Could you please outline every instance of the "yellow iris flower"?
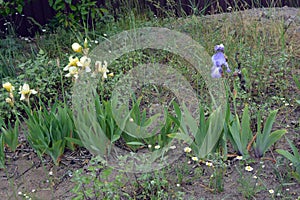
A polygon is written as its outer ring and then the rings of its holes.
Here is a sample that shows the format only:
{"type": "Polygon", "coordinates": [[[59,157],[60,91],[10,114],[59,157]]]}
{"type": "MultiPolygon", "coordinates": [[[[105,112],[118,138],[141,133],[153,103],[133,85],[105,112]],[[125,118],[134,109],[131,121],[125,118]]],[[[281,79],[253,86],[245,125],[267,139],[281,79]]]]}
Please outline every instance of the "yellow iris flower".
{"type": "Polygon", "coordinates": [[[32,89],[30,89],[29,85],[25,83],[24,85],[19,88],[20,92],[18,93],[22,95],[21,96],[20,100],[26,100],[28,101],[30,95],[32,94],[36,94],[37,92],[36,90],[32,89]]]}
{"type": "Polygon", "coordinates": [[[82,67],[82,70],[83,68],[86,72],[90,72],[91,71],[90,67],[91,59],[86,56],[84,56],[79,59],[81,60],[76,63],[78,65],[76,66],[82,67]]]}
{"type": "MultiPolygon", "coordinates": [[[[102,79],[106,79],[107,78],[107,74],[109,71],[107,68],[107,63],[105,60],[103,66],[101,61],[96,61],[95,66],[96,64],[96,73],[98,72],[102,74],[102,79]]],[[[113,74],[110,74],[110,76],[113,76],[113,74]]]]}
{"type": "Polygon", "coordinates": [[[67,66],[62,70],[67,71],[68,71],[70,67],[75,66],[77,66],[77,64],[79,61],[78,57],[75,57],[75,58],[72,56],[69,57],[69,62],[67,66]]]}
{"type": "Polygon", "coordinates": [[[5,89],[9,92],[11,92],[15,89],[10,82],[7,82],[2,85],[4,89],[5,89]]]}

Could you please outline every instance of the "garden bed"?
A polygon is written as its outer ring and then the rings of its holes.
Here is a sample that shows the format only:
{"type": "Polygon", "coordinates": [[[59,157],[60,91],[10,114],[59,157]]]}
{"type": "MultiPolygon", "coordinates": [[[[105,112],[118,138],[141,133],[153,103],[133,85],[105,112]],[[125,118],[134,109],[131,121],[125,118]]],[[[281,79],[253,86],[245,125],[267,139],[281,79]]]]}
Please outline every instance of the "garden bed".
{"type": "MultiPolygon", "coordinates": [[[[277,117],[272,130],[286,129],[288,133],[272,146],[262,158],[256,158],[253,149],[249,151],[251,157],[240,160],[236,151],[230,143],[228,147],[228,159],[222,159],[224,155],[214,154],[206,159],[192,160],[193,154],[182,150],[182,154],[176,162],[158,171],[137,174],[122,172],[114,169],[110,171],[102,165],[96,165],[98,169],[90,168],[91,153],[83,147],[77,148],[73,151],[68,149],[59,159],[59,165],[55,165],[50,156],[46,155],[40,158],[30,146],[23,132],[19,136],[19,144],[15,152],[5,149],[6,160],[4,169],[0,171],[2,180],[0,184],[0,195],[2,199],[24,199],[28,198],[37,199],[96,199],[98,198],[87,198],[83,193],[96,185],[99,193],[98,199],[106,198],[135,199],[299,199],[300,193],[300,186],[293,173],[293,167],[289,161],[275,151],[277,149],[292,150],[285,137],[290,139],[300,152],[300,105],[295,101],[300,98],[299,92],[292,76],[300,77],[300,52],[299,48],[300,30],[300,8],[285,8],[256,9],[239,12],[199,17],[180,18],[175,22],[167,23],[162,26],[188,34],[212,53],[212,45],[223,43],[227,49],[228,62],[232,64],[232,71],[236,65],[234,54],[238,52],[240,56],[241,66],[249,70],[251,85],[246,93],[239,89],[237,96],[237,113],[241,116],[246,104],[249,104],[249,109],[252,114],[251,121],[255,122],[256,112],[256,106],[264,111],[262,120],[265,121],[271,110],[278,109],[277,117]],[[272,61],[266,63],[258,59],[262,56],[255,53],[264,53],[263,57],[272,61]],[[78,187],[78,177],[82,177],[82,182],[87,181],[84,186],[78,187]],[[87,176],[93,172],[97,173],[97,180],[90,177],[91,182],[87,176]],[[259,46],[257,39],[261,39],[261,44],[270,44],[270,46],[259,46]],[[249,47],[242,42],[249,44],[253,41],[253,46],[249,47]],[[77,173],[79,169],[83,169],[83,173],[77,173]],[[239,38],[240,44],[234,44],[239,38]],[[250,165],[252,169],[245,168],[250,165]]],[[[227,76],[229,84],[234,82],[233,77],[227,76]]],[[[120,147],[126,148],[125,144],[121,142],[120,147]]],[[[255,133],[255,123],[251,127],[255,133]]],[[[230,104],[232,111],[235,105],[230,104]]]]}

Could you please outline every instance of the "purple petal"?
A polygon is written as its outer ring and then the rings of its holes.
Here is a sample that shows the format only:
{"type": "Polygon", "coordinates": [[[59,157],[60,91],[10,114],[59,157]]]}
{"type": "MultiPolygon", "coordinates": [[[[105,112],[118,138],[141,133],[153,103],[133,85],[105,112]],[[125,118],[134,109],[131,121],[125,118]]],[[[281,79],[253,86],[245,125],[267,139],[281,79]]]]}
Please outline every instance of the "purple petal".
{"type": "Polygon", "coordinates": [[[221,67],[223,65],[227,65],[226,59],[223,53],[222,52],[219,52],[215,53],[212,57],[212,61],[214,65],[214,66],[221,67]]]}
{"type": "Polygon", "coordinates": [[[216,45],[214,49],[217,53],[217,51],[222,51],[223,53],[224,49],[224,45],[222,44],[218,45],[216,45]]]}
{"type": "Polygon", "coordinates": [[[213,66],[211,70],[211,74],[212,78],[221,78],[222,69],[218,67],[213,66]]]}

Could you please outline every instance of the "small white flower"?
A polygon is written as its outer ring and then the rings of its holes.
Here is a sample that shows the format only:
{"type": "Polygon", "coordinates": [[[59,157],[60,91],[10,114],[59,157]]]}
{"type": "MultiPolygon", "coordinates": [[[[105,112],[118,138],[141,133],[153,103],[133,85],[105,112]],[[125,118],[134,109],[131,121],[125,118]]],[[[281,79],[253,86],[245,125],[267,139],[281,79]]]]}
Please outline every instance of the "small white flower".
{"type": "Polygon", "coordinates": [[[32,193],[36,192],[36,190],[34,189],[32,189],[32,193]]]}
{"type": "Polygon", "coordinates": [[[243,158],[243,156],[237,156],[236,159],[238,160],[242,160],[243,158]]]}
{"type": "Polygon", "coordinates": [[[206,162],[206,166],[212,167],[214,165],[210,162],[206,162]]]}
{"type": "Polygon", "coordinates": [[[149,143],[148,148],[151,148],[153,146],[150,144],[149,143]]]}
{"type": "Polygon", "coordinates": [[[265,168],[265,165],[262,165],[262,168],[265,168]]]}
{"type": "Polygon", "coordinates": [[[134,122],[133,118],[130,118],[129,120],[130,122],[134,122]]]}
{"type": "Polygon", "coordinates": [[[245,167],[245,170],[250,172],[254,170],[253,169],[252,167],[248,165],[248,166],[245,167]]]}
{"type": "Polygon", "coordinates": [[[184,152],[189,153],[190,153],[192,149],[189,147],[185,147],[184,150],[184,152]]]}
{"type": "Polygon", "coordinates": [[[93,42],[96,44],[100,43],[96,40],[93,42]]]}
{"type": "Polygon", "coordinates": [[[255,175],[252,177],[255,179],[257,179],[257,176],[255,175]]]}
{"type": "Polygon", "coordinates": [[[180,184],[176,184],[177,187],[180,187],[180,184]]]}
{"type": "Polygon", "coordinates": [[[160,149],[160,145],[157,145],[153,148],[157,149],[160,149]]]}
{"type": "Polygon", "coordinates": [[[51,177],[53,175],[53,171],[50,171],[49,174],[51,177]]]}
{"type": "Polygon", "coordinates": [[[270,194],[274,194],[274,190],[272,189],[270,189],[269,192],[270,194]]]}
{"type": "Polygon", "coordinates": [[[291,166],[294,164],[292,163],[288,164],[291,166]]]}
{"type": "Polygon", "coordinates": [[[107,34],[104,33],[103,36],[107,37],[107,34]]]}
{"type": "Polygon", "coordinates": [[[19,190],[18,195],[22,195],[22,192],[20,191],[19,190]]]}
{"type": "Polygon", "coordinates": [[[275,195],[277,196],[281,196],[281,194],[279,192],[275,195]]]}
{"type": "Polygon", "coordinates": [[[175,145],[168,147],[173,150],[174,149],[176,149],[176,146],[175,145]]]}
{"type": "Polygon", "coordinates": [[[198,159],[199,158],[195,157],[190,158],[194,161],[198,161],[198,159]]]}

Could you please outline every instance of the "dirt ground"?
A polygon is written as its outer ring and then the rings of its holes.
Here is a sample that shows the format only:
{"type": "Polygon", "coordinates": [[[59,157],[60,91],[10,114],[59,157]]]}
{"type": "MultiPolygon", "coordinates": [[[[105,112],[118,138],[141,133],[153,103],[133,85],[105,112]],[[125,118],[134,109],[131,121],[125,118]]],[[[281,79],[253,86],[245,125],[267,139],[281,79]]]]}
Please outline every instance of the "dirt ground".
{"type": "MultiPolygon", "coordinates": [[[[48,200],[53,199],[72,199],[72,194],[70,191],[74,185],[70,180],[72,175],[71,171],[84,167],[92,155],[84,149],[80,149],[75,152],[68,152],[63,156],[59,166],[54,166],[48,157],[40,159],[28,145],[25,139],[21,137],[20,140],[21,144],[16,153],[6,152],[6,170],[0,170],[0,175],[1,179],[0,186],[0,199],[23,199],[18,194],[19,191],[29,194],[34,199],[48,200]],[[51,170],[54,175],[48,175],[51,170]]],[[[214,194],[204,187],[205,183],[205,172],[202,180],[194,181],[186,181],[181,187],[186,194],[186,199],[193,197],[197,199],[242,199],[241,193],[238,189],[238,183],[239,175],[235,169],[238,164],[237,160],[231,160],[225,174],[224,183],[224,192],[214,194]]],[[[287,21],[292,20],[294,21],[287,31],[290,36],[290,42],[294,42],[296,46],[300,47],[300,9],[284,7],[273,9],[274,15],[265,14],[271,10],[257,9],[248,10],[242,12],[242,16],[263,16],[267,21],[270,17],[283,18],[287,21]]],[[[300,107],[279,111],[277,118],[277,126],[282,128],[282,125],[287,125],[288,137],[293,140],[300,150],[300,146],[299,133],[299,126],[298,122],[300,117],[300,107]]],[[[264,175],[262,178],[268,188],[275,188],[278,184],[278,178],[274,172],[274,163],[266,159],[263,164],[258,161],[254,162],[253,167],[258,169],[263,165],[262,171],[264,175]]],[[[295,199],[300,195],[300,184],[283,185],[283,193],[275,197],[275,199],[285,199],[285,196],[291,197],[295,199]]],[[[265,191],[261,191],[256,195],[257,199],[269,199],[270,196],[265,191]]],[[[190,173],[189,178],[193,178],[195,170],[200,166],[189,165],[189,169],[190,173]]],[[[295,86],[291,85],[289,89],[291,96],[295,96],[295,86]]],[[[281,143],[276,146],[287,150],[286,140],[281,143]]],[[[227,14],[208,16],[204,18],[217,18],[227,14]]],[[[267,157],[273,158],[276,152],[268,152],[267,157]]],[[[300,74],[300,68],[295,73],[300,74]]],[[[181,157],[183,163],[185,158],[181,157]]],[[[201,166],[205,170],[205,166],[201,166]]],[[[170,174],[172,177],[172,170],[170,174]]]]}

